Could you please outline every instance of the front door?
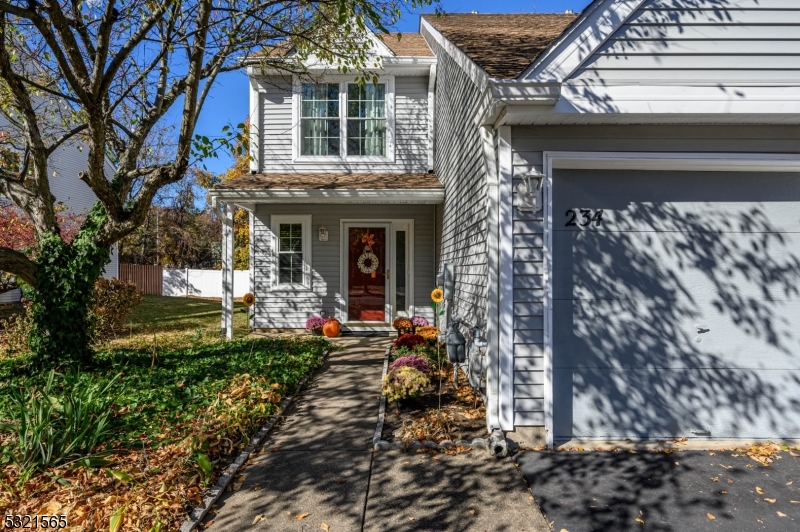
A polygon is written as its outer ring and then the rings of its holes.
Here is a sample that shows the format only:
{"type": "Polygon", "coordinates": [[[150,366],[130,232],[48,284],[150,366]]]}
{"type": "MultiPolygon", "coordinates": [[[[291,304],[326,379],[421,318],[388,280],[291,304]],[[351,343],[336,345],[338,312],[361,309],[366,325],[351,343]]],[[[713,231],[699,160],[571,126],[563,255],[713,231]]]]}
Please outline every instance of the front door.
{"type": "Polygon", "coordinates": [[[346,268],[347,318],[348,322],[387,322],[391,314],[389,293],[390,287],[387,269],[387,258],[390,247],[389,239],[391,234],[390,224],[375,223],[366,225],[346,224],[347,263],[346,268]]]}
{"type": "Polygon", "coordinates": [[[398,316],[410,317],[413,313],[413,220],[393,220],[384,222],[345,222],[343,231],[344,283],[346,322],[388,323],[398,316]]]}

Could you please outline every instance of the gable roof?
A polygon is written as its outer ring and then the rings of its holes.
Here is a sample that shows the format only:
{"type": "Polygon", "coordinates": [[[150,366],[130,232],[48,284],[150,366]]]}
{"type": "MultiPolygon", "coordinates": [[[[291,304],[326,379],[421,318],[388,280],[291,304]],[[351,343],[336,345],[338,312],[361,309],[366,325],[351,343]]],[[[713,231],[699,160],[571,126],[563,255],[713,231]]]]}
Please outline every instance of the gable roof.
{"type": "Polygon", "coordinates": [[[441,16],[426,14],[421,17],[463,52],[492,78],[512,79],[517,77],[552,43],[578,18],[579,14],[446,14],[441,16]]]}
{"type": "MultiPolygon", "coordinates": [[[[433,57],[434,55],[424,38],[420,33],[410,33],[402,32],[402,36],[398,41],[398,32],[390,32],[392,33],[375,34],[379,41],[383,43],[395,56],[402,57],[433,57]]],[[[288,56],[294,49],[293,45],[287,40],[270,46],[266,46],[260,51],[253,56],[280,57],[288,56]]]]}
{"type": "Polygon", "coordinates": [[[376,34],[382,39],[384,43],[396,56],[403,57],[433,57],[434,55],[424,38],[420,33],[401,33],[401,37],[398,41],[398,31],[386,34],[376,34]]]}

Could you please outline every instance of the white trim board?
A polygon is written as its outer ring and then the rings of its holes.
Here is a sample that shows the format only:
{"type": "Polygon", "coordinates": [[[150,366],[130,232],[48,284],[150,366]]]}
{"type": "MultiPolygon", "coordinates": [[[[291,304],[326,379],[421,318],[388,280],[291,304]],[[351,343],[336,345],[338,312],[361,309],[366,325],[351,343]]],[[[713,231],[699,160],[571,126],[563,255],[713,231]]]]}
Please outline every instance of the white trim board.
{"type": "Polygon", "coordinates": [[[743,172],[751,171],[772,172],[800,172],[800,154],[722,153],[661,153],[544,151],[543,156],[544,184],[545,188],[544,223],[543,283],[544,289],[544,400],[547,447],[553,448],[553,325],[552,321],[553,301],[552,283],[553,273],[552,245],[553,209],[553,169],[621,170],[686,171],[743,172]]]}

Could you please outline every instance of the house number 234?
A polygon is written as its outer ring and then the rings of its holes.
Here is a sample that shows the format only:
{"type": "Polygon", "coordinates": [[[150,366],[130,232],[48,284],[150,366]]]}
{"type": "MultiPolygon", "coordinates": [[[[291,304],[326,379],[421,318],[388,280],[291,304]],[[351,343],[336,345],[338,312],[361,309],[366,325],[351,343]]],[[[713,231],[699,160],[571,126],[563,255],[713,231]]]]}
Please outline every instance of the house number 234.
{"type": "Polygon", "coordinates": [[[589,226],[592,222],[597,227],[601,226],[603,211],[602,209],[594,211],[590,209],[570,209],[565,212],[568,219],[566,226],[579,226],[584,227],[589,226]]]}

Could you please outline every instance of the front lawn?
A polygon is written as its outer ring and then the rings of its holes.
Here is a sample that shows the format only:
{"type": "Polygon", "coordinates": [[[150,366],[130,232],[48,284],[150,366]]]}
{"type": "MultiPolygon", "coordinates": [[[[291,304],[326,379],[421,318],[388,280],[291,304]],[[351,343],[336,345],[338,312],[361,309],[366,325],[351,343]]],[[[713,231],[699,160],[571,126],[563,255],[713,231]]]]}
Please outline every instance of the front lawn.
{"type": "MultiPolygon", "coordinates": [[[[103,347],[93,367],[56,377],[48,390],[41,389],[49,375],[24,373],[24,356],[0,362],[0,513],[66,515],[69,526],[79,530],[107,530],[120,523],[120,530],[177,530],[190,508],[199,504],[205,486],[212,485],[221,468],[234,453],[243,448],[285,395],[293,393],[301,379],[320,365],[328,342],[314,337],[239,339],[228,342],[219,339],[220,301],[148,296],[131,320],[127,334],[103,347]],[[72,407],[79,398],[97,402],[110,394],[97,392],[109,383],[113,406],[107,409],[109,426],[88,462],[75,452],[59,463],[36,468],[37,452],[24,453],[12,429],[2,429],[2,422],[13,417],[13,391],[29,408],[46,395],[55,397],[57,406],[42,422],[51,429],[60,431],[71,422],[66,417],[81,417],[72,407]],[[20,469],[27,456],[28,471],[20,469]],[[96,397],[86,393],[94,388],[96,397]]],[[[236,322],[238,335],[247,333],[247,316],[237,309],[236,322]]],[[[95,427],[103,420],[104,412],[91,414],[95,427]]],[[[33,440],[45,438],[37,432],[33,440]]]]}

